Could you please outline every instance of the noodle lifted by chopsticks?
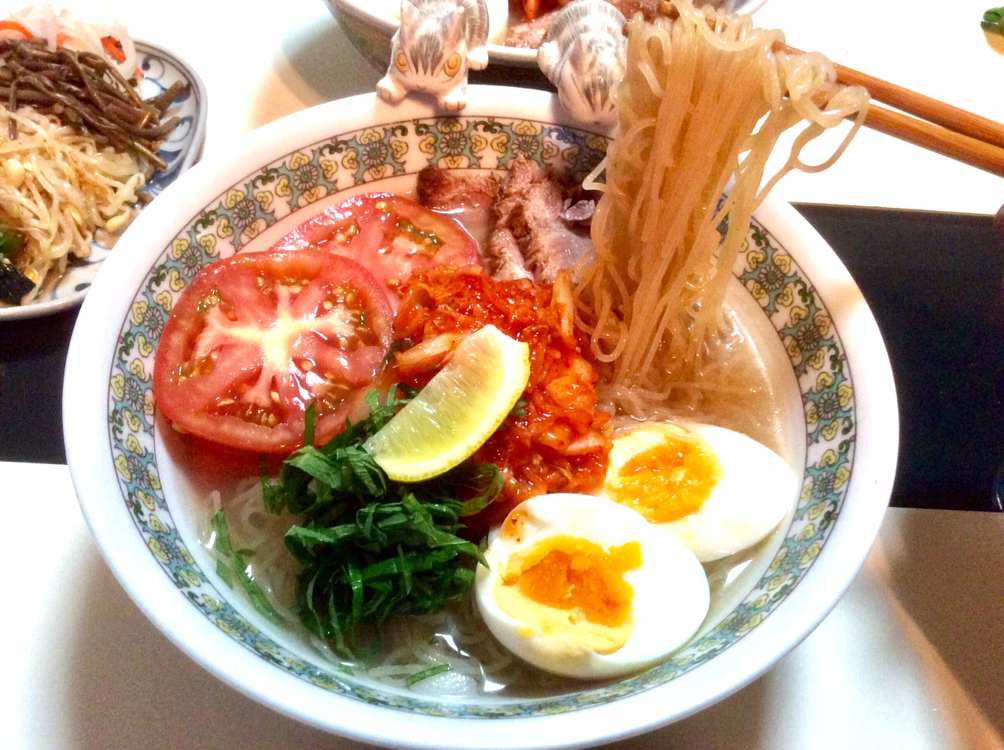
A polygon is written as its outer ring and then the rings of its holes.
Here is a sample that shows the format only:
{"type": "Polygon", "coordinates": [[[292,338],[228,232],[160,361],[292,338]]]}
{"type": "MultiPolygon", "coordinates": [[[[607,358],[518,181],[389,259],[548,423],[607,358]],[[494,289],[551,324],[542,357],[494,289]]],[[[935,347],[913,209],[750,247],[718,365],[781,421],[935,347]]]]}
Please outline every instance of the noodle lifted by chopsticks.
{"type": "Polygon", "coordinates": [[[632,413],[666,400],[675,382],[700,380],[700,370],[720,329],[725,286],[747,233],[752,212],[777,180],[793,168],[816,172],[835,161],[863,120],[869,98],[863,88],[837,86],[831,63],[820,54],[790,55],[772,50],[784,34],[752,27],[751,19],[697,10],[686,0],[674,3],[680,17],[647,23],[637,17],[628,23],[628,73],[614,91],[619,131],[606,159],[606,187],[592,224],[595,257],[582,272],[580,326],[590,334],[593,355],[608,364],[606,397],[632,413]],[[836,153],[821,165],[809,167],[798,159],[806,143],[856,112],[856,121],[836,153]],[[785,166],[761,188],[765,163],[781,133],[806,120],[785,166]],[[728,196],[718,204],[733,180],[728,196]]]}

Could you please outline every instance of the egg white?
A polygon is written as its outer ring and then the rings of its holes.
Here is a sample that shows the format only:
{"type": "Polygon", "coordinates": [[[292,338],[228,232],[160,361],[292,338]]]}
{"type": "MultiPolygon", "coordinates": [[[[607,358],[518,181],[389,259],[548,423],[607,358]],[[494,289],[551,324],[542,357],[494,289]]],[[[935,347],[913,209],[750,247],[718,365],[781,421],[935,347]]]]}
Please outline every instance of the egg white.
{"type": "MultiPolygon", "coordinates": [[[[721,462],[725,477],[714,486],[708,499],[694,512],[677,520],[651,525],[668,533],[693,552],[701,562],[709,562],[732,555],[755,544],[765,537],[785,518],[797,499],[798,483],[795,474],[784,459],[757,441],[743,434],[723,427],[691,423],[687,428],[704,438],[721,462]]],[[[656,425],[638,428],[615,439],[607,476],[609,477],[634,456],[650,448],[669,427],[656,425]]]]}
{"type": "Polygon", "coordinates": [[[578,678],[609,678],[637,672],[660,661],[691,638],[703,621],[710,605],[709,585],[704,570],[692,553],[653,526],[633,510],[599,497],[571,493],[538,496],[522,503],[510,515],[523,514],[520,534],[498,533],[485,552],[489,568],[479,565],[476,574],[476,599],[486,626],[505,647],[527,662],[553,673],[578,678]],[[495,587],[505,563],[514,554],[548,537],[566,535],[587,539],[607,549],[636,540],[641,544],[642,566],[624,573],[624,580],[633,586],[632,612],[635,627],[624,645],[610,654],[599,654],[568,635],[547,635],[502,611],[495,598],[495,587]]]}

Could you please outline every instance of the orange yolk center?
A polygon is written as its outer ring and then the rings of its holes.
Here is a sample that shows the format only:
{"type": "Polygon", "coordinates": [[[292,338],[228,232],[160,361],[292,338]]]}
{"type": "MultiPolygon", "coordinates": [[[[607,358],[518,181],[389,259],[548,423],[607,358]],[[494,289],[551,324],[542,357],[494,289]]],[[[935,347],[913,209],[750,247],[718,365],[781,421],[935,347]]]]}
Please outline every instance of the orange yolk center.
{"type": "Polygon", "coordinates": [[[698,510],[709,497],[712,489],[725,476],[720,461],[705,440],[683,441],[666,434],[665,440],[634,456],[621,467],[613,481],[608,481],[607,490],[614,500],[635,510],[651,522],[662,523],[674,521],[698,510]]]}
{"type": "Polygon", "coordinates": [[[600,545],[585,539],[567,536],[556,536],[541,541],[523,553],[518,554],[519,560],[511,559],[503,579],[505,585],[516,584],[523,596],[545,606],[563,610],[576,610],[588,621],[608,627],[617,627],[630,618],[633,587],[622,578],[625,571],[640,567],[642,560],[640,542],[634,541],[605,550],[600,545]]]}

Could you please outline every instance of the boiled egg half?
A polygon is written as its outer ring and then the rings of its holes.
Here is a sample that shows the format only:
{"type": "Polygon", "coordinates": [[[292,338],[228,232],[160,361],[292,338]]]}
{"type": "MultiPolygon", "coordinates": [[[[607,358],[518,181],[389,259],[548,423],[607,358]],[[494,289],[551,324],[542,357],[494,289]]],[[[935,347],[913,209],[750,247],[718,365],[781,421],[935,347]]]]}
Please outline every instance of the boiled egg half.
{"type": "Polygon", "coordinates": [[[656,424],[637,428],[615,437],[601,494],[639,513],[656,527],[667,532],[689,549],[703,562],[720,559],[752,546],[771,532],[786,515],[795,502],[798,482],[789,465],[776,453],[750,437],[726,428],[707,425],[691,425],[686,428],[668,424],[656,424]]]}
{"type": "Polygon", "coordinates": [[[482,617],[493,634],[508,649],[526,661],[552,673],[580,678],[607,678],[632,673],[659,662],[690,639],[703,622],[710,604],[708,580],[697,558],[674,539],[652,526],[638,512],[595,495],[555,494],[534,497],[512,510],[484,553],[489,567],[479,566],[476,575],[476,598],[482,617]]]}

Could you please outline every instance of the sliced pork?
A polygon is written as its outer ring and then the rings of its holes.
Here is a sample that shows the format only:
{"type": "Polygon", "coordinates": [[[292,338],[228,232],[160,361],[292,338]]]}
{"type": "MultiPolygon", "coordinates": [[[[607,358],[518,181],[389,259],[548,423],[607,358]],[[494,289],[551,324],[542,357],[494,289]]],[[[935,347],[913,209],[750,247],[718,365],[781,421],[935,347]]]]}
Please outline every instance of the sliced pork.
{"type": "Polygon", "coordinates": [[[582,256],[590,250],[592,245],[586,220],[592,217],[588,200],[583,204],[580,186],[562,182],[549,175],[536,163],[520,157],[512,165],[494,208],[494,227],[485,250],[485,260],[489,273],[498,278],[531,278],[538,282],[553,283],[559,271],[572,269],[582,256]]]}
{"type": "Polygon", "coordinates": [[[483,254],[493,223],[492,207],[498,195],[500,184],[498,179],[490,173],[478,174],[467,171],[456,171],[430,166],[419,171],[417,185],[417,200],[423,205],[437,212],[447,214],[459,222],[477,243],[479,250],[483,254]]]}
{"type": "Polygon", "coordinates": [[[570,270],[591,247],[589,226],[595,207],[594,201],[585,196],[580,186],[556,179],[536,163],[520,157],[513,164],[501,182],[492,175],[428,167],[419,172],[417,197],[424,206],[452,216],[462,224],[477,242],[485,269],[496,280],[530,279],[538,282],[553,283],[559,271],[570,270]]]}

